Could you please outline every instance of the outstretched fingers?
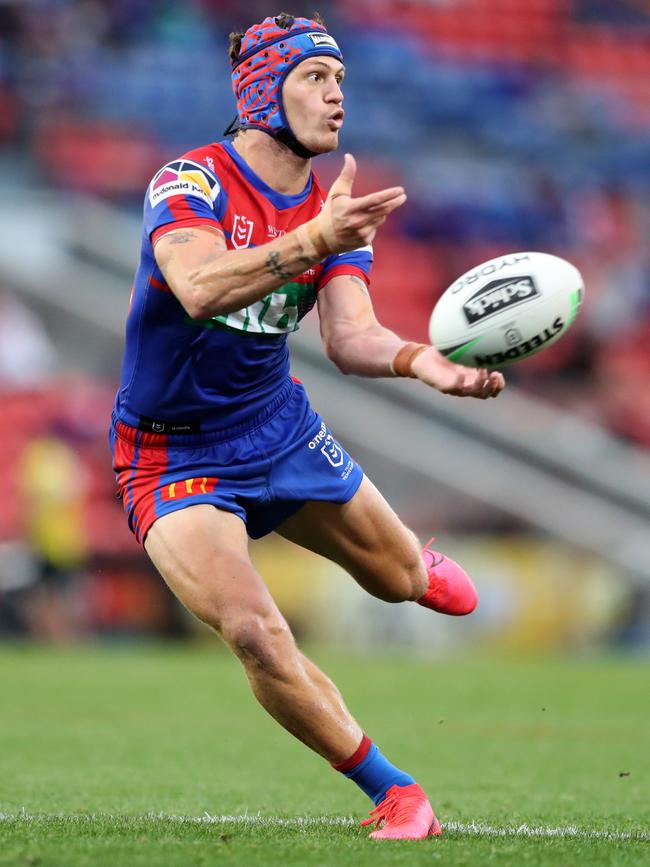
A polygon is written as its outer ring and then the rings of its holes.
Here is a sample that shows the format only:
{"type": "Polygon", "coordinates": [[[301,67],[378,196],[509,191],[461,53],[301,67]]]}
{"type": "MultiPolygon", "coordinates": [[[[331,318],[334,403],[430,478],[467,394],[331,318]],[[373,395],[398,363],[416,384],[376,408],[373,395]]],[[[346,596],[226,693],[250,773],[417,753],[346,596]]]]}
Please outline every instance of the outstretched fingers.
{"type": "Polygon", "coordinates": [[[505,381],[503,375],[498,372],[490,372],[483,368],[472,371],[468,371],[463,378],[464,380],[457,394],[460,396],[470,396],[482,399],[486,399],[492,397],[496,397],[501,391],[505,385],[505,381]]]}
{"type": "Polygon", "coordinates": [[[485,369],[468,369],[457,365],[455,371],[449,373],[452,380],[446,388],[441,389],[444,393],[462,397],[466,396],[485,399],[496,395],[500,389],[495,390],[496,384],[491,378],[491,374],[485,369]]]}
{"type": "Polygon", "coordinates": [[[356,212],[368,212],[382,207],[386,204],[396,199],[402,198],[406,201],[406,195],[403,187],[399,186],[375,192],[359,198],[353,199],[350,204],[352,209],[356,212]]]}
{"type": "Polygon", "coordinates": [[[407,197],[405,193],[403,193],[387,201],[380,205],[373,206],[364,212],[370,215],[381,214],[389,215],[393,211],[400,207],[407,201],[407,197]]]}
{"type": "Polygon", "coordinates": [[[497,397],[500,392],[505,388],[505,379],[503,374],[497,371],[493,371],[489,373],[488,380],[486,387],[489,397],[497,397]]]}

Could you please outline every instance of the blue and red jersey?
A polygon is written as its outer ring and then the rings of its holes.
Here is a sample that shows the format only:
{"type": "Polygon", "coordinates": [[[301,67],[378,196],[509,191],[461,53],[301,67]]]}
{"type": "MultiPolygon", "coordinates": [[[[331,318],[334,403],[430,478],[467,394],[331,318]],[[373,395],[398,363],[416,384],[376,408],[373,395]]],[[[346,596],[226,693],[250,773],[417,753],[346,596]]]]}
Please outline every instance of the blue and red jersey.
{"type": "Polygon", "coordinates": [[[245,309],[204,320],[192,319],[171,291],[154,258],[154,243],[167,232],[182,227],[211,226],[224,233],[228,249],[241,249],[265,244],[318,215],[326,196],[313,172],[304,190],[299,195],[284,195],[274,190],[250,169],[228,141],[200,147],[167,164],[154,176],[145,197],[142,245],[126,327],[126,345],[115,409],[116,420],[139,429],[167,433],[189,433],[229,428],[255,418],[283,387],[289,375],[288,336],[315,303],[318,292],[336,275],[356,275],[368,282],[372,256],[371,247],[329,257],[245,309]]]}

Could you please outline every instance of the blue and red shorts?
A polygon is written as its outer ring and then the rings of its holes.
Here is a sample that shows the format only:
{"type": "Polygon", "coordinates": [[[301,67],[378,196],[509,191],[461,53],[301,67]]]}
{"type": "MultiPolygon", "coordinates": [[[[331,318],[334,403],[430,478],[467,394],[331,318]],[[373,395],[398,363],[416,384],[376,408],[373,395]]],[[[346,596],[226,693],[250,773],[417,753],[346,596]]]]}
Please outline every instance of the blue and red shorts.
{"type": "Polygon", "coordinates": [[[149,529],[160,516],[191,506],[206,503],[239,516],[245,522],[250,538],[259,538],[273,531],[307,501],[349,502],[363,479],[363,470],[334,438],[322,419],[311,407],[301,383],[288,380],[273,402],[248,423],[226,430],[184,434],[161,434],[128,426],[114,418],[110,433],[114,470],[129,525],[137,540],[143,544],[149,529]]]}

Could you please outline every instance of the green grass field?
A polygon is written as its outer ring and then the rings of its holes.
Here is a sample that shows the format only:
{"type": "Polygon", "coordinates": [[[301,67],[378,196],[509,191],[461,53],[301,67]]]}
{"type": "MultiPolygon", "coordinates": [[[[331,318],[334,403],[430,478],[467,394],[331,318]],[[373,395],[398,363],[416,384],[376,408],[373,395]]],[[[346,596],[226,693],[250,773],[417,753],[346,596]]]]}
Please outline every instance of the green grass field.
{"type": "Polygon", "coordinates": [[[356,788],[278,728],[253,701],[238,665],[215,644],[214,648],[0,649],[0,865],[139,867],[143,865],[374,865],[650,865],[650,674],[647,662],[630,660],[547,661],[468,658],[462,661],[346,658],[344,654],[318,650],[313,656],[338,682],[356,716],[389,757],[414,773],[430,795],[445,830],[444,837],[415,843],[373,843],[357,825],[370,805],[356,788]]]}

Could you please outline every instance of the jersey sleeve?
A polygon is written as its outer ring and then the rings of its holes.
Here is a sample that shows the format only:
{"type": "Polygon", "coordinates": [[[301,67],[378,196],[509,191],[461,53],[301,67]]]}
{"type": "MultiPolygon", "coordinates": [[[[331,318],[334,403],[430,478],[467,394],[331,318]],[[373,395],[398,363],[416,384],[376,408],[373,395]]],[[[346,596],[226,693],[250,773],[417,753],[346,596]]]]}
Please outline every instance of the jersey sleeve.
{"type": "Polygon", "coordinates": [[[372,244],[346,253],[332,255],[326,258],[323,263],[323,268],[318,281],[317,291],[321,290],[334,276],[356,276],[361,278],[368,286],[370,281],[370,272],[373,260],[373,251],[372,244]]]}
{"type": "Polygon", "coordinates": [[[198,161],[182,158],[167,164],[156,173],[146,192],[144,207],[144,227],[153,244],[162,236],[173,229],[193,226],[208,225],[222,231],[221,221],[225,212],[225,194],[217,176],[198,161]]]}

